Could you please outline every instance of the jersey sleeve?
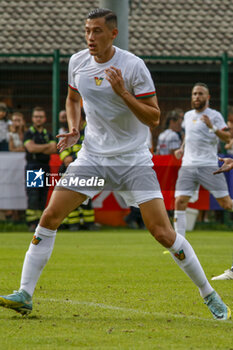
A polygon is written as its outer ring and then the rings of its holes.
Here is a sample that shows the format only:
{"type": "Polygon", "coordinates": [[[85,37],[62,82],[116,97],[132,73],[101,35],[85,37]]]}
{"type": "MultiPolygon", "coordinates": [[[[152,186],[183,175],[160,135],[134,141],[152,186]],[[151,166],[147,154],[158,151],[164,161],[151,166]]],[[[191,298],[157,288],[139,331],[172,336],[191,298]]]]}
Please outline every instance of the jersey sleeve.
{"type": "Polygon", "coordinates": [[[220,130],[224,129],[228,127],[222,115],[220,114],[222,113],[217,112],[216,116],[214,117],[213,124],[220,130]]]}
{"type": "Polygon", "coordinates": [[[154,84],[150,73],[142,59],[138,60],[134,68],[133,75],[132,83],[133,87],[133,92],[136,98],[136,99],[140,99],[147,98],[154,96],[156,93],[154,84]]]}
{"type": "Polygon", "coordinates": [[[69,63],[68,70],[68,86],[73,90],[79,93],[79,92],[75,84],[74,75],[74,70],[75,56],[73,56],[75,55],[71,56],[69,63]]]}

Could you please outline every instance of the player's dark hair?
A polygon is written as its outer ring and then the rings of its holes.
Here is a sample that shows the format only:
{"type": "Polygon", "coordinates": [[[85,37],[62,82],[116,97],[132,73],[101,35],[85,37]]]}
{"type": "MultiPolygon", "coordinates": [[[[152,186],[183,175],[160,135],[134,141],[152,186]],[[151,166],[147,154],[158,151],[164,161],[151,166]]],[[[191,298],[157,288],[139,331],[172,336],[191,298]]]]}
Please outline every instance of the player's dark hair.
{"type": "Polygon", "coordinates": [[[200,86],[206,88],[209,94],[209,89],[207,84],[200,82],[198,82],[194,84],[196,85],[193,86],[193,88],[197,86],[200,86]]]}
{"type": "Polygon", "coordinates": [[[100,18],[104,17],[106,25],[107,25],[112,28],[117,27],[117,17],[115,13],[112,10],[104,8],[98,8],[94,10],[93,10],[88,14],[87,19],[91,19],[100,18]]]}
{"type": "Polygon", "coordinates": [[[176,121],[174,122],[178,121],[178,120],[180,117],[180,113],[176,110],[172,110],[168,112],[166,116],[165,128],[166,130],[169,126],[171,120],[176,121]]]}

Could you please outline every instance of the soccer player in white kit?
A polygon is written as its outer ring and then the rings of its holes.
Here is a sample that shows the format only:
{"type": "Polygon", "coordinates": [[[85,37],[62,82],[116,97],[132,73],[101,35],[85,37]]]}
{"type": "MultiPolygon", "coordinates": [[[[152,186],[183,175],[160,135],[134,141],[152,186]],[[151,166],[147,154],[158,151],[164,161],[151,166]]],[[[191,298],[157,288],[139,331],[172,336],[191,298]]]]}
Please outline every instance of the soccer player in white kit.
{"type": "MultiPolygon", "coordinates": [[[[174,231],[168,218],[156,176],[152,168],[151,156],[146,143],[148,132],[148,126],[157,126],[159,122],[160,112],[155,94],[155,88],[149,72],[142,60],[126,51],[120,49],[113,46],[113,41],[118,32],[116,15],[112,11],[105,9],[96,9],[88,15],[85,26],[85,32],[88,48],[72,56],[69,65],[69,86],[66,107],[70,133],[62,134],[63,138],[58,144],[60,151],[76,143],[79,136],[78,128],[80,117],[80,102],[82,97],[87,120],[86,132],[82,150],[78,154],[77,160],[69,166],[64,178],[68,181],[73,172],[78,177],[104,177],[107,184],[115,185],[129,205],[133,202],[139,206],[145,225],[158,242],[168,249],[176,262],[197,286],[204,301],[215,318],[219,320],[227,320],[230,316],[231,312],[211,286],[191,246],[185,238],[174,231]],[[142,190],[142,180],[149,184],[146,190],[142,190]],[[139,168],[146,169],[144,173],[139,168]],[[132,170],[137,166],[137,171],[132,170]]],[[[0,296],[0,305],[24,314],[31,312],[32,308],[32,297],[35,287],[40,275],[52,252],[57,229],[64,218],[84,201],[95,194],[98,189],[90,190],[81,186],[59,187],[53,193],[48,206],[44,212],[25,257],[19,291],[7,296],[0,296]]]]}
{"type": "Polygon", "coordinates": [[[182,144],[182,140],[179,134],[182,130],[182,126],[183,116],[175,110],[169,111],[166,117],[166,128],[163,132],[159,134],[157,145],[156,153],[160,155],[165,155],[174,154],[175,150],[180,148],[181,144],[182,144]]]}
{"type": "MultiPolygon", "coordinates": [[[[233,210],[233,202],[229,195],[227,184],[224,175],[218,171],[216,177],[213,173],[218,169],[218,163],[217,148],[219,139],[225,142],[229,142],[230,135],[225,122],[221,114],[216,110],[209,108],[209,90],[206,84],[202,83],[196,83],[192,90],[192,105],[193,109],[184,114],[185,141],[183,146],[178,150],[174,152],[178,159],[183,154],[181,169],[180,168],[176,185],[175,198],[174,225],[175,231],[184,236],[186,225],[186,208],[191,197],[197,193],[200,185],[209,190],[224,209],[231,211],[233,210]]],[[[229,273],[224,279],[229,279],[228,275],[232,275],[230,270],[229,273]]]]}

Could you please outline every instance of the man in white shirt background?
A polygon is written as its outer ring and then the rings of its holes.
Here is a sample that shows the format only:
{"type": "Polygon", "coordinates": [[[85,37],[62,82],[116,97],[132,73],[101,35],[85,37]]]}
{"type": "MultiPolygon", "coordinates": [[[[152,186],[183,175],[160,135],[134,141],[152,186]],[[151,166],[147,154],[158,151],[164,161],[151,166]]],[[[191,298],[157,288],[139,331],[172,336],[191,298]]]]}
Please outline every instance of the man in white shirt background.
{"type": "Polygon", "coordinates": [[[219,140],[227,143],[230,139],[230,134],[226,124],[221,114],[216,110],[209,108],[209,102],[210,98],[208,86],[203,83],[196,83],[192,90],[191,102],[193,109],[185,113],[184,117],[185,139],[183,144],[179,150],[175,151],[175,155],[179,158],[183,156],[182,161],[182,165],[179,171],[176,187],[175,198],[174,227],[177,232],[184,236],[186,225],[186,210],[189,201],[193,195],[197,194],[200,185],[209,190],[216,199],[221,207],[229,211],[233,211],[233,202],[230,196],[224,175],[220,172],[216,177],[212,174],[218,169],[218,162],[217,149],[219,140]]]}

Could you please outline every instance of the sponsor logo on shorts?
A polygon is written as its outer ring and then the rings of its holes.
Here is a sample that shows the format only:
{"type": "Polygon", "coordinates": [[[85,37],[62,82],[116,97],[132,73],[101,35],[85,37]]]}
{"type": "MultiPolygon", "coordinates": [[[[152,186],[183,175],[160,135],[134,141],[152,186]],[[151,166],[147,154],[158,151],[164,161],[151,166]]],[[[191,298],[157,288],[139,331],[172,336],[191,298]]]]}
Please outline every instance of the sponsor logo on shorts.
{"type": "Polygon", "coordinates": [[[178,251],[180,252],[174,254],[174,255],[177,259],[181,260],[181,261],[185,259],[185,255],[183,250],[178,251]]]}
{"type": "Polygon", "coordinates": [[[101,85],[104,78],[102,78],[94,77],[96,85],[96,86],[100,86],[101,85]]]}
{"type": "Polygon", "coordinates": [[[37,245],[39,244],[42,239],[40,237],[36,237],[36,235],[34,235],[32,240],[32,244],[37,245]]]}

